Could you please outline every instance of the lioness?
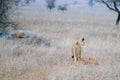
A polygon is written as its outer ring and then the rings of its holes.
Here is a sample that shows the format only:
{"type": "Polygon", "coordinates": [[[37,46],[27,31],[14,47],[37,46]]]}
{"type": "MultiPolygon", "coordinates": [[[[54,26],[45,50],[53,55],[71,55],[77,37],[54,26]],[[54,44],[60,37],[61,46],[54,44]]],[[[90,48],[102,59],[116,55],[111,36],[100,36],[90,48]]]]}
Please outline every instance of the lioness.
{"type": "Polygon", "coordinates": [[[82,38],[82,40],[79,39],[75,41],[75,42],[72,47],[72,58],[74,62],[78,62],[76,61],[81,60],[81,49],[82,51],[81,44],[85,43],[84,42],[84,38],[82,38]]]}

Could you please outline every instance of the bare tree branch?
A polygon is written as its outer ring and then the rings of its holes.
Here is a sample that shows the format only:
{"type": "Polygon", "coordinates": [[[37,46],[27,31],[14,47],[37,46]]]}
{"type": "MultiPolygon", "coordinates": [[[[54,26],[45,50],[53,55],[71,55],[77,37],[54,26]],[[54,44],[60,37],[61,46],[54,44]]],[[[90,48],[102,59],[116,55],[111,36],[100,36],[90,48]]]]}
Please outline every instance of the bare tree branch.
{"type": "Polygon", "coordinates": [[[111,7],[110,6],[108,3],[103,0],[102,0],[102,4],[103,2],[109,9],[114,11],[117,12],[116,9],[115,9],[111,7]]]}
{"type": "Polygon", "coordinates": [[[116,20],[116,25],[118,25],[120,21],[120,9],[118,8],[116,3],[119,2],[120,2],[120,0],[94,0],[97,2],[105,4],[109,9],[118,13],[118,16],[116,20]]]}
{"type": "Polygon", "coordinates": [[[117,8],[116,1],[113,2],[113,6],[114,7],[110,6],[109,2],[110,4],[110,0],[104,1],[106,0],[95,0],[100,3],[104,3],[109,9],[115,11],[116,12],[120,12],[120,10],[117,8]]]}
{"type": "Polygon", "coordinates": [[[120,11],[117,7],[116,2],[113,2],[115,10],[119,13],[120,13],[120,11]]]}

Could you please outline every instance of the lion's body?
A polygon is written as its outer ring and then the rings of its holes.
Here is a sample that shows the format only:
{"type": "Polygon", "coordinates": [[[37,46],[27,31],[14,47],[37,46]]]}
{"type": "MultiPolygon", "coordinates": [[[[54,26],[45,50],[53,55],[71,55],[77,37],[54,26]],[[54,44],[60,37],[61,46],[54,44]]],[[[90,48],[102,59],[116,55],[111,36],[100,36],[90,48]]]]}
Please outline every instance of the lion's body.
{"type": "Polygon", "coordinates": [[[74,56],[74,60],[77,61],[78,61],[79,58],[81,58],[81,46],[79,45],[75,45],[77,44],[73,45],[72,50],[72,56],[74,56]]]}
{"type": "Polygon", "coordinates": [[[86,65],[87,64],[98,65],[98,61],[95,59],[90,57],[88,60],[86,60],[83,58],[81,58],[82,63],[86,65]]]}
{"type": "MultiPolygon", "coordinates": [[[[72,47],[72,55],[73,61],[77,62],[77,61],[81,59],[81,52],[82,48],[81,47],[81,43],[80,45],[81,41],[80,40],[76,40],[72,47]]],[[[83,39],[83,41],[84,41],[84,40],[83,39]]]]}
{"type": "Polygon", "coordinates": [[[80,61],[84,64],[91,64],[98,65],[98,61],[95,59],[91,57],[87,60],[81,57],[82,48],[81,45],[84,44],[84,38],[81,40],[79,39],[75,41],[75,42],[72,47],[72,58],[74,62],[76,62],[80,61]]]}
{"type": "Polygon", "coordinates": [[[98,61],[97,60],[93,58],[89,58],[88,63],[91,64],[98,65],[98,61]]]}
{"type": "Polygon", "coordinates": [[[15,34],[17,38],[25,38],[26,36],[25,32],[21,31],[17,31],[15,34]]]}

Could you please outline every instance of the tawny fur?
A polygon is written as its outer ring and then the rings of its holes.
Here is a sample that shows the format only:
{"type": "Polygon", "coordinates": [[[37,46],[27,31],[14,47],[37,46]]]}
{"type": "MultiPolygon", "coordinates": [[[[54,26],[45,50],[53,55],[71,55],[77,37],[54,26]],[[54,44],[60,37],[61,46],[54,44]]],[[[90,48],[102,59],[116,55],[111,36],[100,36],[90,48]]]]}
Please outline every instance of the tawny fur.
{"type": "Polygon", "coordinates": [[[88,63],[91,64],[98,65],[98,61],[93,58],[89,58],[88,63]]]}
{"type": "Polygon", "coordinates": [[[98,61],[95,59],[90,57],[88,60],[86,60],[83,58],[82,57],[80,61],[84,64],[87,65],[87,64],[98,65],[98,61]]]}
{"type": "Polygon", "coordinates": [[[18,32],[15,34],[17,38],[25,38],[26,36],[27,35],[23,32],[18,32]]]}
{"type": "Polygon", "coordinates": [[[81,60],[81,50],[82,50],[81,46],[81,42],[85,40],[84,39],[83,37],[82,41],[78,40],[76,40],[72,47],[72,55],[73,61],[78,62],[76,61],[81,60]]]}

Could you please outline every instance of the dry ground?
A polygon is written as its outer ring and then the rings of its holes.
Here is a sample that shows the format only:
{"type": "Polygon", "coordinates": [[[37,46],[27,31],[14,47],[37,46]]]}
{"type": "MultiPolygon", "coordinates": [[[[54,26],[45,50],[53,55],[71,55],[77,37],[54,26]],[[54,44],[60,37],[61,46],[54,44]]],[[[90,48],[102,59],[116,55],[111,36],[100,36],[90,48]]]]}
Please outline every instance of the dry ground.
{"type": "Polygon", "coordinates": [[[13,18],[13,20],[19,23],[22,29],[27,29],[33,31],[36,35],[45,39],[46,39],[46,42],[50,42],[50,46],[47,46],[43,44],[39,45],[29,44],[24,43],[24,42],[16,40],[8,40],[0,39],[0,80],[119,80],[120,78],[120,26],[116,27],[114,24],[114,15],[109,13],[107,17],[106,16],[107,14],[98,15],[102,16],[105,18],[97,17],[97,14],[93,19],[93,15],[91,15],[83,16],[83,13],[74,17],[70,11],[64,13],[58,12],[56,10],[52,12],[47,12],[44,14],[37,15],[37,14],[32,13],[28,15],[29,11],[19,11],[19,17],[15,15],[13,18]],[[86,58],[87,59],[89,57],[93,57],[98,60],[99,64],[100,65],[94,66],[96,65],[84,65],[80,62],[76,65],[72,64],[71,53],[71,47],[74,42],[77,38],[81,38],[82,37],[86,38],[85,39],[85,45],[81,48],[83,48],[82,53],[82,57],[86,58]],[[110,15],[113,15],[113,17],[110,17],[110,15]],[[67,14],[70,13],[70,15],[67,14]]]}

